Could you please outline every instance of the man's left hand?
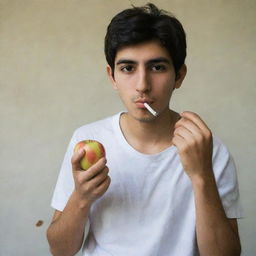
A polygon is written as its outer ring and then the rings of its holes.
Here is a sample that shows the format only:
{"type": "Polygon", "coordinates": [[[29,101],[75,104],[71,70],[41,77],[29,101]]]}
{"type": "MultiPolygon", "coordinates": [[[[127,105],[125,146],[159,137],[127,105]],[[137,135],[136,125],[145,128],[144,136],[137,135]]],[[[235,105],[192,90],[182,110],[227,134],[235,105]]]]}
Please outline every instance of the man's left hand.
{"type": "Polygon", "coordinates": [[[212,134],[210,130],[202,119],[196,114],[192,112],[187,111],[180,114],[182,118],[176,122],[174,129],[174,133],[172,141],[177,148],[183,167],[186,172],[191,179],[195,177],[205,177],[213,173],[208,173],[212,171],[212,151],[213,149],[212,134]]]}

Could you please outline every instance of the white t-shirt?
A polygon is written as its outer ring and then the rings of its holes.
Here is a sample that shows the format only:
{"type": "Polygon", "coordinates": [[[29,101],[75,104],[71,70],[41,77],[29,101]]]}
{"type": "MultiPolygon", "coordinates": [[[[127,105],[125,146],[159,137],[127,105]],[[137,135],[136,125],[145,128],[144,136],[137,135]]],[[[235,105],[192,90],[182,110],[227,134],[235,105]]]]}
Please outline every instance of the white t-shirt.
{"type": "MultiPolygon", "coordinates": [[[[52,207],[62,212],[73,190],[74,185],[70,160],[73,154],[73,149],[76,143],[82,140],[93,139],[102,143],[105,148],[111,183],[107,192],[92,205],[89,217],[90,228],[83,247],[83,255],[98,256],[188,256],[197,255],[195,223],[195,204],[191,181],[183,169],[176,147],[172,146],[157,154],[149,155],[138,152],[126,141],[122,133],[119,123],[121,112],[111,117],[78,128],[74,133],[64,158],[52,200],[52,207]]],[[[233,160],[225,146],[214,136],[213,161],[213,168],[219,192],[226,214],[228,218],[241,218],[241,211],[236,171],[233,160]]]]}

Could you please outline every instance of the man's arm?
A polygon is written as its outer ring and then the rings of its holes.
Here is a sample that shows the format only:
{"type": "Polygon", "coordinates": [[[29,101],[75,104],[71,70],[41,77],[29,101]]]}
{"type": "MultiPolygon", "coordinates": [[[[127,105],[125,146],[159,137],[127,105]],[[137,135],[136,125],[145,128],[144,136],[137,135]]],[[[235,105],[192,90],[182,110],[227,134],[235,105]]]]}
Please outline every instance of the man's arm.
{"type": "Polygon", "coordinates": [[[211,132],[204,122],[200,118],[199,116],[191,112],[185,112],[181,114],[182,118],[176,123],[173,139],[173,144],[177,147],[183,167],[191,180],[195,197],[196,219],[196,230],[198,247],[201,256],[231,256],[240,255],[241,249],[236,220],[229,220],[226,216],[218,191],[214,176],[212,164],[212,151],[213,145],[211,132]]]}
{"type": "Polygon", "coordinates": [[[76,199],[76,195],[73,193],[70,198],[63,212],[55,211],[52,222],[49,227],[47,231],[47,236],[51,251],[52,255],[57,256],[68,256],[75,255],[80,249],[82,245],[84,233],[85,226],[88,219],[88,215],[90,206],[79,207],[79,200],[76,199]]]}
{"type": "Polygon", "coordinates": [[[53,256],[71,256],[76,254],[81,248],[83,240],[85,226],[88,220],[89,211],[91,206],[94,201],[105,193],[110,184],[110,178],[108,175],[108,169],[106,166],[106,159],[102,158],[94,165],[86,171],[82,171],[79,162],[85,152],[82,150],[72,156],[72,165],[75,188],[68,201],[66,206],[62,212],[56,210],[52,221],[47,231],[47,236],[51,251],[53,256]]]}
{"type": "Polygon", "coordinates": [[[229,219],[227,218],[220,199],[214,177],[209,177],[209,178],[193,180],[192,183],[194,190],[195,197],[196,215],[196,227],[197,239],[200,255],[214,255],[218,256],[231,255],[233,256],[240,255],[241,251],[240,242],[238,231],[237,223],[236,219],[229,219]]]}

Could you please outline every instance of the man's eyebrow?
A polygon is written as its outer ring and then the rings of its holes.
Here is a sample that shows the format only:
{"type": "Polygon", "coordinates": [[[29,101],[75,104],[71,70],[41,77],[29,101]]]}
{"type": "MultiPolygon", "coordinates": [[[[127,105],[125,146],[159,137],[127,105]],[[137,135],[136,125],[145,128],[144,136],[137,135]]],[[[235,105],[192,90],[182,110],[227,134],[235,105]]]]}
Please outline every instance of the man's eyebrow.
{"type": "MultiPolygon", "coordinates": [[[[154,58],[147,61],[146,62],[147,65],[158,63],[162,63],[161,62],[169,64],[171,63],[171,60],[167,58],[163,57],[157,57],[159,58],[154,58]]],[[[121,59],[117,61],[116,65],[125,64],[137,64],[138,62],[133,60],[127,59],[121,59]]]]}
{"type": "Polygon", "coordinates": [[[132,60],[126,59],[121,59],[117,61],[116,65],[123,64],[136,64],[137,62],[132,60]]]}
{"type": "Polygon", "coordinates": [[[149,64],[161,63],[161,62],[169,64],[171,63],[171,60],[167,58],[163,57],[158,57],[160,58],[156,58],[148,60],[146,63],[149,64]]]}

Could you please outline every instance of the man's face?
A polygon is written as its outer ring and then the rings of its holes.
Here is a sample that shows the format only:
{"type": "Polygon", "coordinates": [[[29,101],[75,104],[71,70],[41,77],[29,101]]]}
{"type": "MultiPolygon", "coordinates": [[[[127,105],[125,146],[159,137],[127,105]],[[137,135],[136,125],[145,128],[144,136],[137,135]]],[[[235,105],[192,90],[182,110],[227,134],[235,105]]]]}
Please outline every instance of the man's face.
{"type": "Polygon", "coordinates": [[[138,45],[128,46],[120,49],[116,54],[114,76],[112,76],[112,70],[108,65],[107,70],[112,82],[113,86],[118,92],[122,101],[128,110],[128,114],[137,120],[144,121],[144,122],[154,120],[156,117],[149,113],[147,109],[145,108],[143,103],[146,102],[156,111],[160,114],[160,115],[169,111],[169,102],[174,88],[179,88],[185,75],[176,80],[175,71],[171,57],[165,48],[164,48],[156,41],[149,41],[151,42],[142,43],[138,45]]]}

